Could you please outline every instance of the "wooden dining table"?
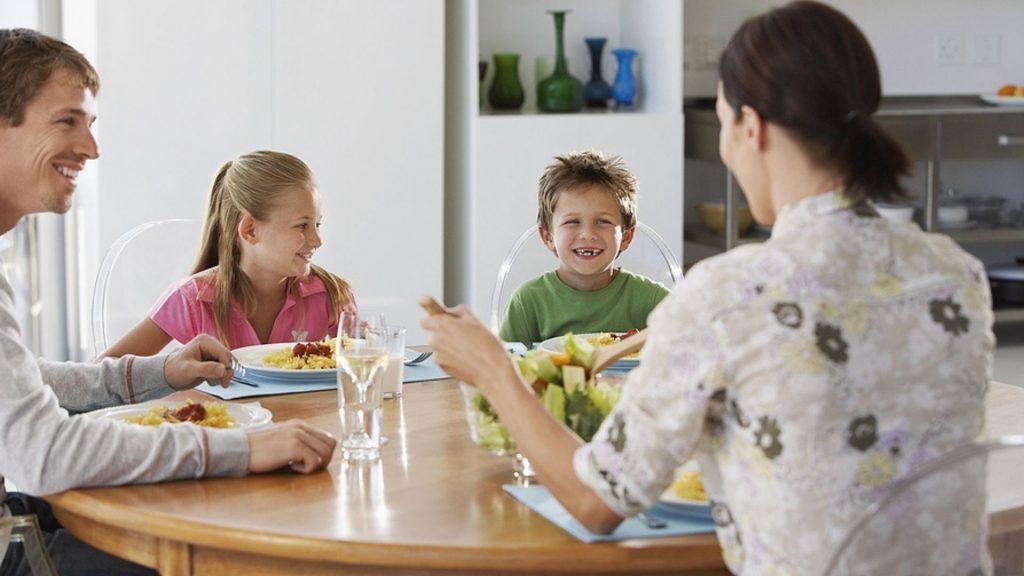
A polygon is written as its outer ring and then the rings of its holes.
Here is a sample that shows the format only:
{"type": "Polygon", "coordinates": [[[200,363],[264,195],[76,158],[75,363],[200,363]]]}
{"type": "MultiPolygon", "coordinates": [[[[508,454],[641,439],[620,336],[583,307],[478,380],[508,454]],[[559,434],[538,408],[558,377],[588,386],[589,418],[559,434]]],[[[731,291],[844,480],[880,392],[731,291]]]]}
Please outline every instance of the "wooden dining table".
{"type": "MultiPolygon", "coordinates": [[[[339,450],[326,471],[309,475],[282,472],[234,478],[213,478],[156,484],[72,490],[48,497],[59,520],[79,538],[102,550],[158,570],[164,576],[220,574],[309,574],[414,575],[453,574],[727,574],[715,534],[708,534],[585,544],[504,493],[502,486],[513,482],[511,458],[492,455],[470,441],[458,385],[451,379],[405,385],[402,398],[383,401],[384,433],[388,439],[377,462],[356,464],[343,461],[339,450]]],[[[1017,554],[1024,529],[1024,492],[1015,487],[1020,474],[1009,473],[990,487],[1003,492],[990,503],[991,526],[1001,554],[1017,554]]],[[[336,392],[329,391],[256,398],[279,421],[299,417],[339,435],[336,392]]],[[[988,397],[988,425],[992,434],[1024,433],[1024,389],[994,382],[988,397]]]]}

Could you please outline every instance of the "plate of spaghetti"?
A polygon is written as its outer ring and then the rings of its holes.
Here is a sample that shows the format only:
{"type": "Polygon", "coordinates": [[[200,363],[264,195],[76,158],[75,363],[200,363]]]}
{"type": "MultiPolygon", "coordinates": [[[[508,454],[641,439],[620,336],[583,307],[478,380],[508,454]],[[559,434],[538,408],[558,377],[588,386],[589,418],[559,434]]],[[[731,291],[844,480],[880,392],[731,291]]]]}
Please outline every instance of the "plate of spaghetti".
{"type": "Polygon", "coordinates": [[[188,423],[203,427],[229,429],[234,428],[253,428],[271,423],[272,415],[269,410],[254,404],[242,404],[213,401],[195,402],[189,399],[183,402],[166,399],[159,399],[140,403],[101,409],[86,413],[87,417],[115,419],[132,424],[155,427],[165,424],[176,425],[188,423]]]}
{"type": "Polygon", "coordinates": [[[237,348],[231,352],[246,370],[246,375],[253,374],[264,376],[281,376],[308,379],[333,378],[336,370],[335,351],[335,339],[319,342],[309,342],[266,344],[237,348]]]}

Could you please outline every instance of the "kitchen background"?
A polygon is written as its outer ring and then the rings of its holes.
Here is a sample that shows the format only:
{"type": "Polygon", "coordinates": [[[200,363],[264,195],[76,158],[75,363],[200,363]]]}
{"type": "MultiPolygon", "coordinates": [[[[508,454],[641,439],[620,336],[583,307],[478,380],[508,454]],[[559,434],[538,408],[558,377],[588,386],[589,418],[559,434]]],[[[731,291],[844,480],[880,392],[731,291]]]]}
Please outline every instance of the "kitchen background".
{"type": "MultiPolygon", "coordinates": [[[[717,56],[731,32],[747,16],[779,3],[765,0],[387,0],[308,0],[300,3],[281,0],[0,0],[0,27],[27,26],[63,36],[94,61],[103,79],[97,133],[104,157],[84,171],[74,210],[66,217],[42,215],[1,241],[0,248],[25,285],[26,340],[49,359],[92,357],[90,310],[93,282],[101,257],[118,236],[142,221],[164,218],[200,218],[210,179],[222,161],[255,148],[277,148],[295,153],[312,165],[325,195],[325,244],[318,262],[351,280],[364,308],[380,309],[411,328],[410,342],[423,341],[415,299],[422,293],[444,294],[447,302],[466,302],[485,315],[495,268],[518,233],[532,222],[535,180],[554,152],[589,145],[624,157],[641,179],[641,217],[665,235],[682,261],[696,258],[683,233],[696,219],[681,198],[716,193],[716,176],[683,165],[683,100],[714,95],[717,56]],[[536,58],[554,53],[553,31],[546,9],[570,8],[565,38],[571,73],[584,80],[590,75],[582,36],[607,35],[611,46],[639,47],[640,107],[626,114],[540,116],[528,107],[520,114],[498,115],[479,109],[477,62],[500,50],[523,53],[519,73],[531,94],[536,58]]],[[[984,0],[967,4],[953,0],[834,0],[866,33],[877,52],[886,95],[974,95],[993,92],[1004,83],[1024,84],[1024,4],[1018,0],[984,0]]],[[[943,166],[943,177],[967,194],[1004,195],[1012,209],[1024,203],[1024,159],[954,161],[943,166]]],[[[996,378],[1024,383],[1024,323],[1000,324],[996,378]]],[[[974,248],[988,261],[1013,260],[1022,244],[1018,241],[974,248]]],[[[160,286],[168,281],[156,260],[138,274],[160,286]]],[[[606,52],[606,80],[614,65],[606,52]]]]}

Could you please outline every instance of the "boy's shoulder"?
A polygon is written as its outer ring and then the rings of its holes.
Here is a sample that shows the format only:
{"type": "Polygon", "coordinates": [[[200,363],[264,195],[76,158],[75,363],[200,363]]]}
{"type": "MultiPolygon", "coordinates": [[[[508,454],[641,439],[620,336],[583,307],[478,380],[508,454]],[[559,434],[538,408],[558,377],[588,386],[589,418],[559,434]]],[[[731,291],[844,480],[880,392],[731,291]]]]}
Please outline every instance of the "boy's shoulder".
{"type": "Polygon", "coordinates": [[[623,281],[630,289],[651,290],[662,290],[668,293],[668,289],[663,283],[641,274],[636,273],[625,269],[620,269],[619,274],[623,281]]]}

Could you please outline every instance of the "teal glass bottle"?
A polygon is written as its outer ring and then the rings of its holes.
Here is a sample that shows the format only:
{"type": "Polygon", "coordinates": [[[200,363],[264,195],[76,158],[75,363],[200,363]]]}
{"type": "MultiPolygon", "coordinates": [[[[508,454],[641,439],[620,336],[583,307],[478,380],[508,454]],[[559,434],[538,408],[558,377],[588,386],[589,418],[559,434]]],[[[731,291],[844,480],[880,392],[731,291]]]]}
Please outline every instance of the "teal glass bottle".
{"type": "Polygon", "coordinates": [[[495,68],[494,78],[488,93],[488,99],[493,110],[517,110],[522,106],[525,97],[523,88],[519,78],[518,66],[519,60],[519,54],[511,53],[495,53],[493,57],[495,68]]]}
{"type": "Polygon", "coordinates": [[[564,49],[564,24],[566,11],[550,11],[554,18],[556,34],[556,60],[554,72],[537,85],[537,101],[538,109],[544,112],[576,112],[582,109],[584,104],[584,89],[581,81],[569,74],[564,49]]]}

